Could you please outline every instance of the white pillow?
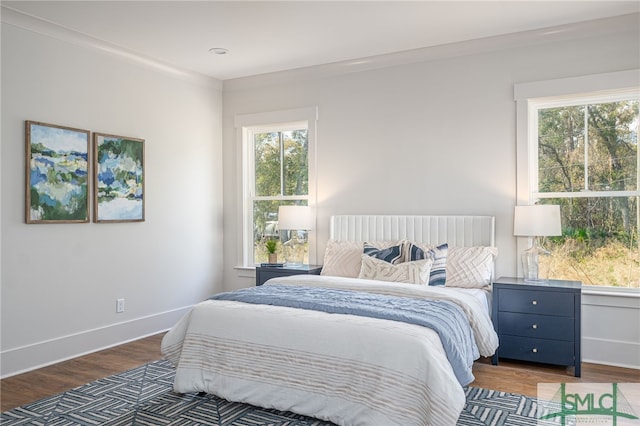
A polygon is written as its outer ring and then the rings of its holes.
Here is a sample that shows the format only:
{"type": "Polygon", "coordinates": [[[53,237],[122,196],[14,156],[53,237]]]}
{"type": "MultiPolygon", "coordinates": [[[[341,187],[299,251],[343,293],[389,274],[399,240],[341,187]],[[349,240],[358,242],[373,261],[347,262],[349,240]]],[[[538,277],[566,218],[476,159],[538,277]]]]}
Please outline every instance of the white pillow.
{"type": "MultiPolygon", "coordinates": [[[[364,247],[364,241],[347,241],[329,240],[326,247],[321,275],[325,275],[347,277],[357,278],[360,272],[364,247]]],[[[367,242],[367,244],[378,248],[387,248],[401,243],[397,241],[389,242],[367,242]]]]}
{"type": "Polygon", "coordinates": [[[386,281],[428,285],[431,267],[433,259],[426,259],[398,264],[394,264],[363,254],[361,258],[362,266],[358,278],[386,281]]]}
{"type": "Polygon", "coordinates": [[[450,287],[475,288],[484,288],[491,284],[495,260],[498,254],[497,247],[449,247],[448,251],[446,269],[446,282],[445,286],[450,287]]]}

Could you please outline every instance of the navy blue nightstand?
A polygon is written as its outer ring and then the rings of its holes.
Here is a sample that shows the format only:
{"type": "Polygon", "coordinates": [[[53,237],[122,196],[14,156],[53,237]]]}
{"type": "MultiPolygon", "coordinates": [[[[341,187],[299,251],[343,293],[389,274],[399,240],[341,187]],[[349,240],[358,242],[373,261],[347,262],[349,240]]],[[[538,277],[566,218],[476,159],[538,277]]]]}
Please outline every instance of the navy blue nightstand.
{"type": "Polygon", "coordinates": [[[575,281],[552,280],[542,283],[529,283],[520,278],[503,277],[493,282],[492,320],[499,339],[499,347],[492,359],[492,364],[497,365],[499,358],[505,358],[559,365],[574,366],[574,376],[581,377],[581,282],[575,281]]]}

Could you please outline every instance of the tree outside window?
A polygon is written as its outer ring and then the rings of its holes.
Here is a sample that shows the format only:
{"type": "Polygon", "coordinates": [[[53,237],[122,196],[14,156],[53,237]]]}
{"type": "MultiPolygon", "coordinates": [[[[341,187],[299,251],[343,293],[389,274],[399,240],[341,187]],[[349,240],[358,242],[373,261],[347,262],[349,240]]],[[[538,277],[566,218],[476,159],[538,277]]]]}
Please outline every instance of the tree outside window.
{"type": "Polygon", "coordinates": [[[561,205],[563,236],[545,239],[543,246],[553,254],[547,257],[543,266],[553,278],[578,280],[587,285],[640,288],[640,244],[638,232],[640,227],[640,214],[638,207],[640,196],[639,156],[638,145],[639,103],[637,94],[613,101],[581,102],[574,100],[563,105],[537,105],[537,163],[533,168],[536,178],[531,193],[533,199],[545,204],[561,205]]]}
{"type": "MultiPolygon", "coordinates": [[[[283,205],[308,205],[309,193],[309,151],[308,130],[305,126],[293,128],[271,129],[267,131],[255,130],[251,132],[251,136],[254,170],[254,182],[253,195],[251,200],[253,221],[253,263],[258,264],[267,261],[266,241],[275,239],[279,241],[277,252],[279,259],[285,259],[282,250],[282,242],[289,239],[289,235],[283,233],[295,231],[279,231],[278,226],[278,206],[283,205]]],[[[305,262],[308,263],[308,246],[306,250],[305,262]]],[[[306,241],[306,232],[298,231],[304,234],[300,237],[306,241]]]]}

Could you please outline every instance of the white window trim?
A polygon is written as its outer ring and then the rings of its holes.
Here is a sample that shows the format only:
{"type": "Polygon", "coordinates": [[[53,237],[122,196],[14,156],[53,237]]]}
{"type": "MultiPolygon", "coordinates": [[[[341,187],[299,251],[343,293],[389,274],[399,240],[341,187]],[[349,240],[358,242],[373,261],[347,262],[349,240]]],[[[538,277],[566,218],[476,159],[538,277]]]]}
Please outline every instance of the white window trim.
{"type": "MultiPolygon", "coordinates": [[[[280,128],[287,127],[303,122],[307,125],[308,133],[309,188],[308,203],[312,210],[315,222],[317,216],[316,211],[317,204],[316,153],[318,110],[317,106],[293,109],[274,111],[262,113],[236,115],[234,119],[234,126],[236,130],[236,137],[240,154],[238,164],[238,178],[240,190],[238,196],[238,211],[242,212],[242,218],[238,225],[238,233],[236,259],[237,269],[254,269],[253,265],[248,264],[249,253],[247,252],[249,246],[248,239],[253,238],[245,233],[248,221],[252,219],[250,214],[246,210],[245,202],[248,190],[253,190],[246,187],[246,183],[251,181],[253,170],[248,163],[250,157],[246,151],[247,147],[245,141],[250,130],[254,132],[258,129],[280,128]]],[[[318,224],[314,222],[313,229],[308,232],[309,255],[309,264],[315,264],[317,257],[317,240],[315,230],[318,224]]]]}
{"type": "MultiPolygon", "coordinates": [[[[585,187],[582,191],[568,192],[539,192],[537,187],[539,179],[538,172],[538,152],[539,148],[536,142],[538,123],[538,111],[542,109],[564,106],[581,105],[634,100],[640,98],[640,89],[623,89],[619,90],[609,90],[587,95],[565,95],[571,97],[570,101],[563,97],[528,99],[528,115],[529,131],[528,142],[530,155],[535,155],[529,163],[530,191],[536,199],[551,198],[578,198],[601,197],[625,197],[638,196],[640,189],[640,173],[637,177],[636,190],[612,191],[594,191],[587,188],[588,177],[585,175],[585,187]]],[[[585,156],[587,155],[585,146],[585,156]]]]}
{"type": "MultiPolygon", "coordinates": [[[[597,100],[599,96],[615,96],[622,91],[637,90],[640,86],[640,69],[551,80],[514,84],[514,99],[516,103],[516,205],[528,205],[534,202],[530,197],[537,185],[536,175],[531,171],[529,158],[537,158],[536,144],[529,144],[529,139],[535,132],[536,120],[530,121],[531,110],[542,104],[547,105],[552,105],[559,102],[562,97],[584,95],[583,99],[597,100]]],[[[521,253],[530,246],[529,239],[521,236],[517,241],[517,253],[521,253]]],[[[589,292],[615,294],[616,290],[611,287],[589,287],[589,292]]],[[[517,261],[518,276],[522,276],[522,269],[521,262],[517,261]]],[[[629,291],[620,291],[620,295],[629,296],[629,291]]]]}

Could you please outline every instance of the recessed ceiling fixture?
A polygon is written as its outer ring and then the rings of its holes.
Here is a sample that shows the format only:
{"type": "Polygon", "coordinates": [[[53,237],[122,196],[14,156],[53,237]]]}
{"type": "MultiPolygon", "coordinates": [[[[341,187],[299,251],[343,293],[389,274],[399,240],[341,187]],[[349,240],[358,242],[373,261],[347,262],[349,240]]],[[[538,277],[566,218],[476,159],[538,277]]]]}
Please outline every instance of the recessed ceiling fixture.
{"type": "Polygon", "coordinates": [[[209,52],[215,54],[220,55],[224,55],[228,53],[229,51],[228,49],[219,47],[214,47],[209,49],[209,52]]]}

